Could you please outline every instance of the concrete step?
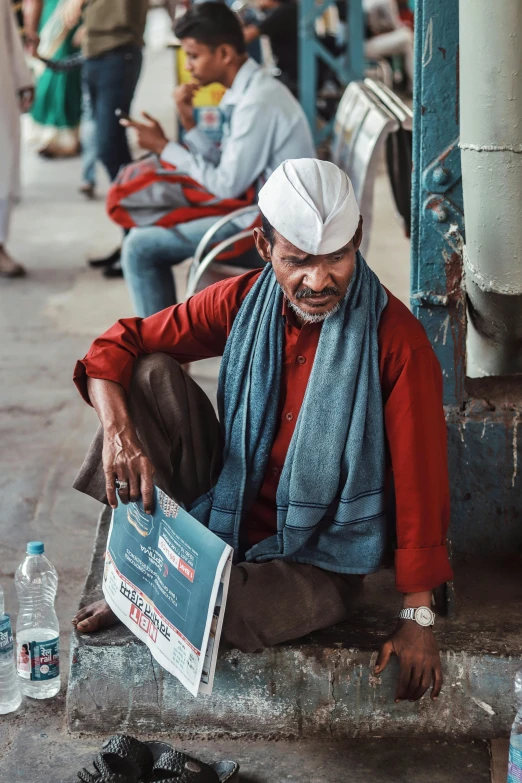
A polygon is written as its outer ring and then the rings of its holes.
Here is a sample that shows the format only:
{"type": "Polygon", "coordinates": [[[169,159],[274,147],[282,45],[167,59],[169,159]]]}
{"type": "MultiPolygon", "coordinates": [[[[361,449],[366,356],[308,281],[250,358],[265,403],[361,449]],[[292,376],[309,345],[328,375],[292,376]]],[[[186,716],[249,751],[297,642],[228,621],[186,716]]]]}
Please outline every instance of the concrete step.
{"type": "MultiPolygon", "coordinates": [[[[520,556],[508,562],[459,563],[456,572],[457,616],[437,620],[437,635],[441,648],[445,679],[444,691],[435,704],[426,698],[416,704],[394,702],[397,673],[396,661],[379,679],[371,673],[382,637],[392,628],[398,602],[390,569],[366,578],[365,593],[350,622],[251,656],[230,650],[220,655],[212,697],[192,698],[175,679],[154,662],[147,648],[122,626],[91,636],[73,635],[71,642],[71,667],[67,703],[67,717],[69,730],[96,733],[117,731],[164,732],[183,737],[306,738],[341,738],[365,735],[372,737],[429,736],[482,739],[507,736],[514,715],[513,680],[522,660],[520,556]]],[[[82,600],[82,606],[101,597],[101,582],[109,516],[106,512],[100,518],[92,564],[82,600]]]]}

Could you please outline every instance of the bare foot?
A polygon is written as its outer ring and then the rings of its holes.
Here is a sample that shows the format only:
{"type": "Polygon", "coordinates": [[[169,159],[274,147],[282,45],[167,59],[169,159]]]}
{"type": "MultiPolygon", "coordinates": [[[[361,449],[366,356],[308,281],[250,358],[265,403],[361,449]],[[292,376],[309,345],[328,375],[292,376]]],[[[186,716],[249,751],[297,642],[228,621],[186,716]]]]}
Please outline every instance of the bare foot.
{"type": "Polygon", "coordinates": [[[71,621],[78,631],[82,633],[92,633],[110,627],[120,621],[112,611],[105,600],[100,600],[80,610],[71,621]]]}

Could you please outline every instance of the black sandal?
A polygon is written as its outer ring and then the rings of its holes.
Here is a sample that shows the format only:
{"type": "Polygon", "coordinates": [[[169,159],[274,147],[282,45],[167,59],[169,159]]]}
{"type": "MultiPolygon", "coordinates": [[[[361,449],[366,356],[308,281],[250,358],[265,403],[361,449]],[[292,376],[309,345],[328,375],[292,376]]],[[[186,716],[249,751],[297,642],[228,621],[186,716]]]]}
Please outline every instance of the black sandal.
{"type": "Polygon", "coordinates": [[[150,741],[145,743],[152,753],[154,760],[152,771],[149,776],[144,778],[143,783],[167,783],[174,781],[181,783],[227,783],[236,775],[240,765],[233,761],[223,761],[211,764],[206,764],[182,752],[177,750],[167,743],[150,741]]]}
{"type": "Polygon", "coordinates": [[[210,766],[199,761],[179,751],[173,750],[167,750],[155,761],[152,772],[145,779],[144,783],[166,783],[174,780],[180,783],[219,783],[219,778],[215,771],[210,766]]]}
{"type": "Polygon", "coordinates": [[[150,749],[143,743],[129,735],[115,735],[104,742],[100,753],[95,758],[93,762],[94,772],[90,771],[85,768],[76,775],[82,783],[139,783],[151,770],[154,763],[154,758],[150,749]]]}
{"type": "Polygon", "coordinates": [[[116,735],[103,742],[101,753],[96,756],[93,762],[94,772],[85,768],[77,774],[77,778],[84,783],[169,783],[173,781],[180,783],[229,783],[239,770],[239,765],[233,761],[223,761],[211,764],[205,764],[163,742],[142,742],[129,735],[116,735]]]}
{"type": "Polygon", "coordinates": [[[138,783],[137,778],[131,778],[127,775],[118,774],[113,772],[108,765],[104,761],[100,753],[93,761],[94,772],[84,768],[77,774],[77,778],[84,783],[132,783],[138,783]]]}

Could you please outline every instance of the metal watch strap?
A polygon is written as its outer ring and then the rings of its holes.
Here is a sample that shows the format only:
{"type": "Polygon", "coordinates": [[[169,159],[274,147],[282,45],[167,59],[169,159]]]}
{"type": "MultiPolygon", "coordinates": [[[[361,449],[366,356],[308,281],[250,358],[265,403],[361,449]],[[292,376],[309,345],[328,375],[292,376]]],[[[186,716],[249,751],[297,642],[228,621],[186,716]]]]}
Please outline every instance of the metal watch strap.
{"type": "Polygon", "coordinates": [[[401,619],[414,620],[420,627],[431,627],[434,623],[435,616],[433,612],[429,607],[422,606],[415,608],[408,608],[400,610],[398,617],[401,619]]]}

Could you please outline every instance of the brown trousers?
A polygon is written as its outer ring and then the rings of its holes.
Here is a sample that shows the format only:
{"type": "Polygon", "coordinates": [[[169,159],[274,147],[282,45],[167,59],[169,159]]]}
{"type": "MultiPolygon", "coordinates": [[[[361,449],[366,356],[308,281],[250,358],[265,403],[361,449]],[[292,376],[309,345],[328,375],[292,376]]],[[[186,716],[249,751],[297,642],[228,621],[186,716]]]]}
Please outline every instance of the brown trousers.
{"type": "MultiPolygon", "coordinates": [[[[142,357],[136,362],[129,395],[129,411],[144,448],[155,468],[155,483],[176,500],[189,504],[212,486],[219,475],[222,445],[219,424],[211,403],[201,388],[186,374],[175,360],[162,353],[142,357]]],[[[347,619],[350,606],[362,589],[362,579],[358,576],[336,574],[310,565],[276,560],[260,564],[245,562],[232,567],[222,638],[225,643],[244,652],[255,652],[271,645],[305,636],[313,631],[331,626],[347,619]]],[[[79,490],[107,504],[101,457],[104,433],[99,428],[74,485],[79,490]]]]}

